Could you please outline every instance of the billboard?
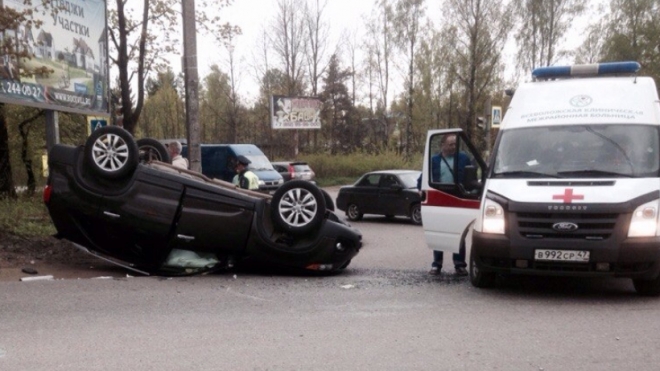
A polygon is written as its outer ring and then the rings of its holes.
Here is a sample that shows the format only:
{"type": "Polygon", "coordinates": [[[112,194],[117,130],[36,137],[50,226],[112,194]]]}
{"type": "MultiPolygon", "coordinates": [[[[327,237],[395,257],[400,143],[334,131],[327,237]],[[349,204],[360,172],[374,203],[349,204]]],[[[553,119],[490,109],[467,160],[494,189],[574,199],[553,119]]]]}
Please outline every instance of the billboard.
{"type": "Polygon", "coordinates": [[[273,129],[321,129],[320,115],[322,106],[321,100],[317,98],[305,97],[290,97],[274,95],[271,98],[271,125],[273,129]]]}
{"type": "Polygon", "coordinates": [[[63,111],[86,114],[108,114],[108,65],[106,19],[106,0],[50,0],[50,9],[45,9],[40,1],[33,1],[31,5],[25,5],[23,0],[1,0],[4,6],[20,12],[26,9],[33,9],[33,20],[42,22],[40,26],[21,25],[15,30],[10,30],[0,33],[0,45],[11,40],[21,51],[29,53],[33,58],[18,58],[6,49],[0,48],[0,102],[63,111]],[[50,73],[26,76],[26,72],[45,67],[50,73]]]}

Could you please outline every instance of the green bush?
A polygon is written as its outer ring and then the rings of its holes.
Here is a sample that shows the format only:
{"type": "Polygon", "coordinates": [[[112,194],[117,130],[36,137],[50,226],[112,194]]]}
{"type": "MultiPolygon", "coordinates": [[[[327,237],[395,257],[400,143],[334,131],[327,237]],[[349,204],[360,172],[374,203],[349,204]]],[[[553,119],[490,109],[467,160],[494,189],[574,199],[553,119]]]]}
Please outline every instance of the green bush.
{"type": "Polygon", "coordinates": [[[318,183],[322,186],[352,184],[363,174],[370,171],[389,169],[403,169],[420,170],[422,166],[422,158],[421,154],[408,161],[401,155],[393,151],[376,154],[372,154],[356,153],[348,155],[337,155],[333,156],[325,154],[319,154],[301,155],[299,160],[306,161],[315,172],[318,183]]]}

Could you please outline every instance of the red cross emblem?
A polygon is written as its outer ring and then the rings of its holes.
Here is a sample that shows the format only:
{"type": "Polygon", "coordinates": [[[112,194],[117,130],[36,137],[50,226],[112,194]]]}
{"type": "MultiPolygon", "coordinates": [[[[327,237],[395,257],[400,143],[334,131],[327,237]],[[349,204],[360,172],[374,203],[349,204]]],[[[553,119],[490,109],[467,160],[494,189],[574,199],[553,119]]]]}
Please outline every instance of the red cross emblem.
{"type": "Polygon", "coordinates": [[[573,193],[573,189],[571,188],[566,188],[564,194],[556,195],[552,196],[553,200],[563,200],[563,203],[570,203],[574,200],[582,200],[584,199],[584,195],[574,195],[573,193]]]}

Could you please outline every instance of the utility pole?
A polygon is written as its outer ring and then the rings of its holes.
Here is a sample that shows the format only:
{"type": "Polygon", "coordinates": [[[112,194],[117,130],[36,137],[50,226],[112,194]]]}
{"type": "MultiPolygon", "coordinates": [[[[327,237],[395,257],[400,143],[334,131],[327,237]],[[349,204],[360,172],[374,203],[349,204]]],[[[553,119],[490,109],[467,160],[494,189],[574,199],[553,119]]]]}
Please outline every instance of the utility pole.
{"type": "Polygon", "coordinates": [[[484,116],[485,120],[484,125],[485,135],[484,156],[483,158],[487,160],[490,155],[491,132],[492,114],[492,100],[490,96],[489,96],[486,101],[484,109],[484,116]]]}
{"type": "Polygon", "coordinates": [[[196,39],[195,10],[195,5],[194,0],[182,0],[183,43],[183,55],[182,59],[185,84],[185,96],[186,118],[188,157],[190,164],[190,170],[201,172],[200,130],[199,123],[199,105],[198,84],[199,80],[198,73],[196,39]]]}

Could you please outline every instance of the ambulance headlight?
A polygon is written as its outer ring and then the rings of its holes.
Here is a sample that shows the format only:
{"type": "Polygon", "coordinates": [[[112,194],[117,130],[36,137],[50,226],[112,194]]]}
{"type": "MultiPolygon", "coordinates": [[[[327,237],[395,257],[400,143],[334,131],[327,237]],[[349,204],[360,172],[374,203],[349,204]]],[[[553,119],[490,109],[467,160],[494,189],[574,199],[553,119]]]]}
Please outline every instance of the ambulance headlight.
{"type": "Polygon", "coordinates": [[[628,237],[647,237],[656,236],[658,233],[658,213],[660,200],[655,200],[637,207],[633,213],[628,233],[628,237]]]}
{"type": "Polygon", "coordinates": [[[505,228],[504,214],[502,206],[490,199],[486,199],[484,204],[482,219],[483,217],[483,233],[498,234],[504,234],[505,228]]]}

